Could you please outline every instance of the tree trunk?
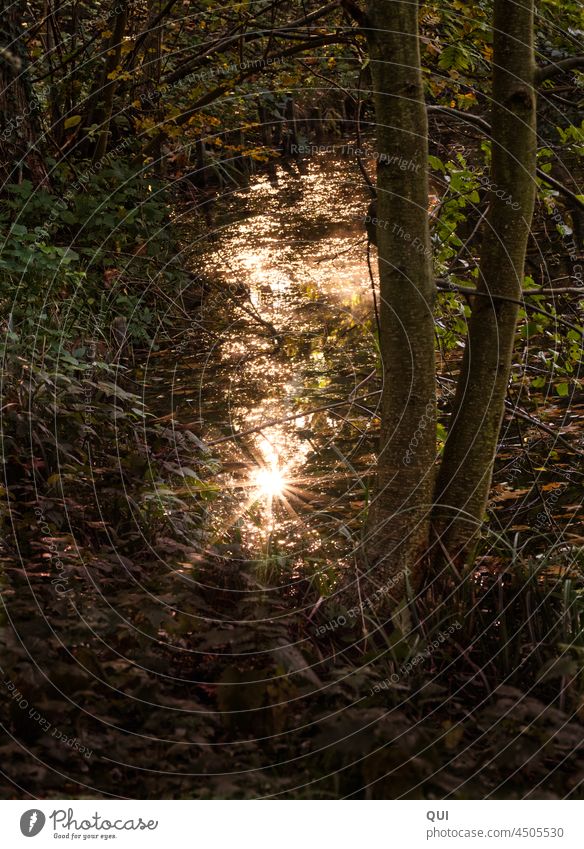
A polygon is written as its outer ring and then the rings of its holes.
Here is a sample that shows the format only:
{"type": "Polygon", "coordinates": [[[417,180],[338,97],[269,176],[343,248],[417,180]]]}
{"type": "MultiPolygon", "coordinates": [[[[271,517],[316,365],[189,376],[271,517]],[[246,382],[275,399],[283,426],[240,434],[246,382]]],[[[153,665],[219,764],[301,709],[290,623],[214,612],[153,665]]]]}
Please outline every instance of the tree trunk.
{"type": "Polygon", "coordinates": [[[115,19],[114,28],[107,53],[101,85],[101,90],[97,94],[100,100],[96,113],[95,121],[100,127],[92,161],[97,162],[103,158],[107,151],[110,125],[112,116],[115,92],[117,87],[117,81],[115,77],[111,78],[120,64],[123,39],[126,29],[128,18],[128,0],[124,0],[113,8],[119,9],[115,19]]]}
{"type": "Polygon", "coordinates": [[[467,563],[484,518],[510,371],[518,311],[517,305],[498,299],[498,295],[518,300],[521,296],[527,241],[531,223],[535,196],[536,142],[536,103],[534,89],[533,0],[495,0],[494,15],[493,96],[492,119],[492,193],[482,250],[478,288],[484,295],[475,298],[451,424],[437,485],[433,522],[437,539],[436,555],[438,563],[451,562],[459,566],[467,563]]]}
{"type": "Polygon", "coordinates": [[[423,92],[418,33],[418,4],[409,0],[369,0],[365,24],[369,46],[377,132],[377,237],[381,303],[380,342],[383,371],[383,385],[381,405],[381,428],[376,487],[370,512],[365,549],[372,584],[389,588],[389,599],[401,600],[407,587],[417,590],[423,576],[428,546],[436,442],[434,326],[432,312],[435,288],[433,280],[428,216],[427,123],[423,92]]]}
{"type": "MultiPolygon", "coordinates": [[[[159,93],[162,65],[162,54],[163,24],[161,20],[146,36],[144,40],[144,54],[142,60],[142,69],[145,81],[144,90],[143,107],[155,121],[158,127],[163,121],[162,99],[159,93]],[[148,109],[147,103],[152,104],[148,109]]],[[[153,167],[159,179],[165,176],[166,161],[162,154],[162,134],[156,134],[156,143],[152,149],[153,167]]],[[[161,14],[161,0],[149,0],[148,9],[148,21],[154,20],[161,14]]]]}
{"type": "Polygon", "coordinates": [[[0,180],[2,185],[8,182],[19,183],[24,178],[29,178],[35,186],[47,182],[47,174],[40,151],[37,146],[40,134],[38,115],[40,104],[34,95],[28,72],[28,59],[22,38],[23,9],[19,2],[0,2],[0,180]]]}

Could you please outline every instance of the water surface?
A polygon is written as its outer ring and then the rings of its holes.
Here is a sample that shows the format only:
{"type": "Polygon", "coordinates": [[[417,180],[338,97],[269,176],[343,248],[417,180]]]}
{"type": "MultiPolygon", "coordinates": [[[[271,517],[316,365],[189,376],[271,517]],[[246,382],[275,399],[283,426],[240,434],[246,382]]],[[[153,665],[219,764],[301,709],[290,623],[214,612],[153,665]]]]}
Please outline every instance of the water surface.
{"type": "Polygon", "coordinates": [[[369,198],[356,167],[345,158],[317,154],[299,169],[277,167],[275,178],[261,175],[248,189],[239,188],[220,201],[213,232],[192,242],[189,261],[192,268],[214,282],[188,341],[179,333],[174,360],[166,357],[163,373],[157,361],[157,409],[164,403],[177,423],[191,424],[221,463],[214,482],[220,488],[208,515],[209,540],[229,545],[230,554],[285,569],[294,577],[312,565],[319,580],[326,581],[327,564],[336,566],[357,543],[371,477],[379,386],[375,368],[374,320],[363,223],[369,198]]]}

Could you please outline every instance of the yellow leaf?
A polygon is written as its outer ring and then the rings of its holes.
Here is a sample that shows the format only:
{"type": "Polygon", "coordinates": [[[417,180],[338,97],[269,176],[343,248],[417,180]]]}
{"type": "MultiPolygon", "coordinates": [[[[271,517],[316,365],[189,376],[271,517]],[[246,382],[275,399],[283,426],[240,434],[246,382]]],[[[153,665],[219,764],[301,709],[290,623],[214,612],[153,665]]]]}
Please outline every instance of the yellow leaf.
{"type": "Polygon", "coordinates": [[[76,126],[80,123],[82,119],[81,115],[74,115],[64,120],[64,128],[67,129],[76,126]]]}

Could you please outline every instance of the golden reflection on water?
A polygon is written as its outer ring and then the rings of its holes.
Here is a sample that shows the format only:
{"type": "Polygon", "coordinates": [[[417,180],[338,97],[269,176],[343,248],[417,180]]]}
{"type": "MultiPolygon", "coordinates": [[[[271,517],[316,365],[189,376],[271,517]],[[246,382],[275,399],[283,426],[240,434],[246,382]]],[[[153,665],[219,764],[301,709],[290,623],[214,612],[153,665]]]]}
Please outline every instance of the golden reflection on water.
{"type": "Polygon", "coordinates": [[[266,497],[270,503],[274,497],[283,495],[284,489],[286,484],[286,480],[282,473],[279,469],[275,468],[270,469],[266,468],[259,468],[253,472],[253,478],[259,490],[260,494],[266,497]]]}
{"type": "MultiPolygon", "coordinates": [[[[214,539],[226,541],[237,537],[246,551],[262,549],[268,538],[272,551],[317,554],[325,539],[337,541],[357,529],[365,484],[360,474],[367,474],[372,449],[371,418],[366,409],[314,410],[350,396],[371,372],[375,362],[369,277],[366,264],[363,221],[369,199],[357,170],[348,160],[312,158],[306,174],[279,172],[277,187],[261,176],[249,189],[233,193],[220,228],[221,239],[208,250],[204,272],[244,291],[239,300],[232,299],[228,308],[230,316],[220,342],[204,360],[205,371],[200,376],[199,411],[204,423],[203,439],[210,441],[232,434],[244,434],[216,448],[222,466],[216,480],[220,492],[210,512],[214,539]],[[278,329],[278,345],[258,318],[278,329]]],[[[225,312],[225,305],[210,304],[210,326],[216,327],[217,311],[225,312]]]]}

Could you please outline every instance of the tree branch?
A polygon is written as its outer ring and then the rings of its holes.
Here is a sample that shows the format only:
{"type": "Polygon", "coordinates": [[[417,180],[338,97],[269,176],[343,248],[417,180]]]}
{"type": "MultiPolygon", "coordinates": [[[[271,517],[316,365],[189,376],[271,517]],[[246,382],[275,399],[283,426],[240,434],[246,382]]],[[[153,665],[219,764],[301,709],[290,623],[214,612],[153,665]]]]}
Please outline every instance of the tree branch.
{"type": "MultiPolygon", "coordinates": [[[[584,336],[584,330],[578,326],[533,304],[506,296],[480,291],[471,287],[465,287],[456,285],[436,283],[436,288],[442,292],[455,292],[470,297],[477,296],[487,298],[494,301],[502,301],[518,305],[527,310],[541,314],[571,329],[584,336]]],[[[559,290],[547,289],[549,290],[542,289],[538,290],[524,290],[522,295],[560,294],[559,290]]],[[[583,289],[568,289],[569,292],[577,291],[581,294],[583,289]]]]}
{"type": "Polygon", "coordinates": [[[505,399],[505,405],[506,409],[511,415],[521,419],[531,424],[554,438],[554,442],[559,441],[571,451],[581,456],[584,456],[584,452],[578,449],[561,434],[556,432],[552,427],[540,421],[536,418],[515,405],[512,401],[505,399]]]}
{"type": "MultiPolygon", "coordinates": [[[[338,35],[334,34],[311,39],[301,44],[294,46],[266,59],[260,59],[255,62],[251,62],[233,79],[216,87],[202,96],[190,107],[174,119],[176,125],[182,125],[201,109],[213,102],[228,91],[241,83],[249,77],[261,72],[271,71],[271,65],[277,61],[306,51],[312,48],[332,44],[340,43],[343,39],[338,35]]],[[[149,155],[156,146],[159,139],[165,133],[160,133],[149,141],[143,152],[145,156],[149,155]]],[[[164,89],[160,94],[165,94],[164,89]]]]}
{"type": "Polygon", "coordinates": [[[360,396],[326,404],[318,407],[292,414],[279,418],[274,418],[266,421],[259,425],[234,433],[219,438],[206,443],[206,447],[212,447],[216,445],[258,432],[266,428],[297,420],[306,416],[311,415],[344,406],[353,406],[357,402],[381,393],[381,390],[376,390],[360,396]]]}
{"type": "Polygon", "coordinates": [[[137,37],[132,50],[129,55],[124,64],[125,67],[132,67],[135,60],[138,54],[139,49],[153,29],[170,13],[177,0],[168,0],[164,7],[159,11],[147,22],[144,30],[137,37]]]}
{"type": "Polygon", "coordinates": [[[584,55],[581,55],[550,63],[536,69],[535,76],[535,82],[538,84],[573,69],[584,68],[584,55]]]}
{"type": "Polygon", "coordinates": [[[279,28],[263,28],[243,34],[237,33],[221,39],[203,53],[184,63],[181,67],[170,74],[164,79],[165,83],[170,84],[177,82],[187,76],[195,69],[203,65],[210,56],[224,53],[242,40],[246,43],[268,36],[286,37],[287,32],[301,28],[319,19],[340,6],[342,0],[333,0],[331,2],[300,19],[291,22],[279,28]]]}

